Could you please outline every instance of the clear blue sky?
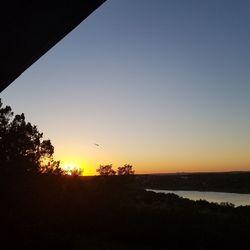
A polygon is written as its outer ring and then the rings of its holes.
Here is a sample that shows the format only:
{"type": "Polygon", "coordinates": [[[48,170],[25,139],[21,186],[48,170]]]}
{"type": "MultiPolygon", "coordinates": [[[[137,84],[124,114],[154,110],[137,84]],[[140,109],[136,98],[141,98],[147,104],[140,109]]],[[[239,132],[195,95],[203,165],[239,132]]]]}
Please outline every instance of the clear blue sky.
{"type": "Polygon", "coordinates": [[[79,164],[84,168],[86,174],[94,174],[99,164],[113,163],[116,167],[121,164],[130,163],[134,165],[138,173],[159,172],[195,171],[250,170],[250,9],[250,1],[242,0],[109,0],[66,37],[26,71],[1,94],[2,101],[12,107],[15,113],[25,112],[27,120],[37,125],[40,131],[44,132],[44,138],[50,138],[56,150],[56,158],[68,163],[79,164]],[[96,147],[93,143],[100,143],[101,147],[96,147]]]}

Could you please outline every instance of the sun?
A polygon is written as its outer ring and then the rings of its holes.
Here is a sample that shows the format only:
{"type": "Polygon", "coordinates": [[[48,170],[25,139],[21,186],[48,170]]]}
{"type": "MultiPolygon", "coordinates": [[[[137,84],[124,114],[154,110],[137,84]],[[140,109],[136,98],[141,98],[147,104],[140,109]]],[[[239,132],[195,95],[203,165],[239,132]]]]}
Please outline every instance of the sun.
{"type": "Polygon", "coordinates": [[[57,159],[60,161],[60,168],[65,171],[65,174],[70,175],[72,175],[72,171],[74,173],[79,173],[80,170],[80,174],[77,174],[83,176],[94,175],[96,167],[94,162],[88,158],[84,157],[84,158],[80,156],[76,155],[67,155],[66,157],[66,153],[63,155],[57,155],[56,158],[57,159]]]}
{"type": "Polygon", "coordinates": [[[64,163],[63,163],[61,167],[67,175],[82,175],[82,169],[80,165],[74,163],[70,163],[66,162],[64,163]]]}

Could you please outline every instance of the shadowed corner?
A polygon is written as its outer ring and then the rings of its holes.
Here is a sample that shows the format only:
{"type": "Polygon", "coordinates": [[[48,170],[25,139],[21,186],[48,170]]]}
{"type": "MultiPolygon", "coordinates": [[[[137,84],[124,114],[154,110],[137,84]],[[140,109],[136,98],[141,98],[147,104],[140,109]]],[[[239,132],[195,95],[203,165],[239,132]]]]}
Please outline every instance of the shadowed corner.
{"type": "Polygon", "coordinates": [[[73,1],[58,0],[48,1],[50,0],[38,1],[21,1],[16,0],[12,1],[6,1],[1,7],[0,24],[1,30],[0,51],[2,63],[0,69],[0,93],[29,67],[57,43],[93,12],[102,4],[106,1],[104,0],[71,0],[73,1]]]}

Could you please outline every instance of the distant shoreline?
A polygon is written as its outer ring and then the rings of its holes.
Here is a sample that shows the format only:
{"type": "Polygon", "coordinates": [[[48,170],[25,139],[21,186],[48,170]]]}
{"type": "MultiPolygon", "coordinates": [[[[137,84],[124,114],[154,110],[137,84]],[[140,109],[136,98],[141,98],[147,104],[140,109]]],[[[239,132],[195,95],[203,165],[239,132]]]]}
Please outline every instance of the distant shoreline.
{"type": "Polygon", "coordinates": [[[216,172],[188,173],[166,174],[159,174],[141,175],[137,175],[138,180],[144,188],[151,189],[163,190],[190,191],[199,191],[222,192],[229,193],[246,194],[250,194],[250,171],[235,171],[233,172],[216,172]]]}

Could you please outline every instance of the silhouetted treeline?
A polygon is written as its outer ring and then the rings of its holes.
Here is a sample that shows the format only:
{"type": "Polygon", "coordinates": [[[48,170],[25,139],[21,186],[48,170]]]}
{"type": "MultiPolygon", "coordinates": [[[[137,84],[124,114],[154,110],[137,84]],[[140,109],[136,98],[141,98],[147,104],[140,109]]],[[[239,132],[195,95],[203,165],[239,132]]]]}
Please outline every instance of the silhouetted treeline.
{"type": "Polygon", "coordinates": [[[250,193],[250,172],[229,172],[225,173],[209,173],[177,174],[143,175],[137,176],[137,181],[141,183],[142,188],[156,189],[177,190],[187,190],[208,191],[227,192],[246,193],[250,193]]]}
{"type": "Polygon", "coordinates": [[[181,198],[173,194],[158,194],[142,190],[136,176],[111,176],[81,177],[42,175],[21,175],[23,176],[0,177],[1,203],[0,209],[1,219],[1,244],[7,244],[6,249],[102,249],[112,250],[127,249],[143,250],[164,249],[206,250],[217,249],[248,249],[250,242],[249,234],[250,230],[250,207],[240,207],[222,206],[204,201],[193,201],[181,198]]]}
{"type": "Polygon", "coordinates": [[[114,170],[112,164],[107,164],[109,165],[100,165],[98,169],[96,169],[97,173],[102,176],[113,176],[117,174],[118,175],[123,176],[132,175],[136,172],[133,170],[133,166],[129,164],[126,164],[122,166],[118,167],[117,171],[114,170]]]}

